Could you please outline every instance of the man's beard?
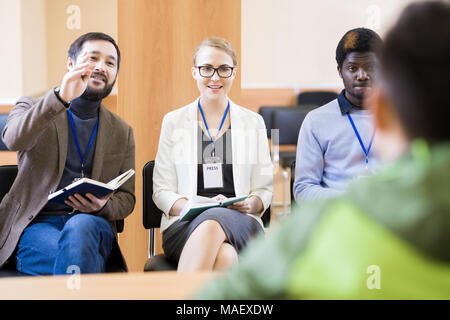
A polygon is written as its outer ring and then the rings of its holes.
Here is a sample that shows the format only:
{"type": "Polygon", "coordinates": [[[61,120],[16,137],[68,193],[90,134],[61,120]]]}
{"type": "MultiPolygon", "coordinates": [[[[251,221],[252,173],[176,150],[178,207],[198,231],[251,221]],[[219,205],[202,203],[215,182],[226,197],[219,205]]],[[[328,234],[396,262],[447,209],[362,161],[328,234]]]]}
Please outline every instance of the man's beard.
{"type": "Polygon", "coordinates": [[[355,92],[352,90],[348,92],[350,93],[349,94],[355,98],[359,100],[363,100],[365,98],[365,94],[363,93],[359,93],[359,94],[355,92]]]}
{"type": "Polygon", "coordinates": [[[347,89],[348,93],[355,98],[362,101],[366,99],[370,95],[372,91],[372,87],[369,85],[366,90],[360,91],[359,93],[352,89],[350,90],[347,89]]]}
{"type": "Polygon", "coordinates": [[[80,96],[83,98],[90,101],[97,101],[101,100],[109,95],[114,87],[115,81],[113,83],[109,85],[105,85],[104,89],[96,90],[91,88],[90,89],[89,84],[83,94],[80,96]]]}

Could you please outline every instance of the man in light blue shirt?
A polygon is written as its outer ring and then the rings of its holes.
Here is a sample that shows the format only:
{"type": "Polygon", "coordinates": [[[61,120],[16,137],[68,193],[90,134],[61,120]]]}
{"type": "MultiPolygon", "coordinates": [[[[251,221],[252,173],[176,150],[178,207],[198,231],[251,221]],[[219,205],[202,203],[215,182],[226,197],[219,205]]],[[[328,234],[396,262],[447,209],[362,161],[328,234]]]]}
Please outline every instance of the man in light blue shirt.
{"type": "Polygon", "coordinates": [[[383,41],[374,31],[364,28],[357,28],[347,32],[339,42],[336,51],[337,68],[345,88],[336,99],[323,106],[308,113],[301,127],[298,140],[296,161],[295,178],[293,189],[294,196],[297,201],[328,198],[340,195],[345,189],[351,179],[368,175],[377,166],[377,160],[371,151],[375,135],[372,114],[362,108],[364,99],[370,93],[375,76],[375,72],[378,62],[378,51],[383,41]]]}

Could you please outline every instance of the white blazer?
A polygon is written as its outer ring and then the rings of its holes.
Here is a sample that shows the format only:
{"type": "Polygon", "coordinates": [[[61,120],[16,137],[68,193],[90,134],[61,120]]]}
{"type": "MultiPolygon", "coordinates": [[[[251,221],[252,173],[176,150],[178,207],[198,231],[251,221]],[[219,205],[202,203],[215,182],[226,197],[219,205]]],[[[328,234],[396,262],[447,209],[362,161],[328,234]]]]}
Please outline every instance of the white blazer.
{"type": "MultiPolygon", "coordinates": [[[[197,118],[198,99],[190,104],[168,113],[163,119],[158,149],[156,157],[153,178],[153,199],[157,207],[164,212],[161,222],[161,233],[180,218],[177,216],[169,216],[170,209],[177,200],[184,197],[189,199],[197,195],[197,150],[199,122],[197,118]]],[[[257,195],[262,201],[264,209],[259,215],[249,214],[263,226],[261,216],[270,205],[273,195],[273,166],[271,161],[266,129],[263,119],[260,115],[237,105],[230,101],[231,132],[234,188],[237,197],[248,195],[257,195]]]]}

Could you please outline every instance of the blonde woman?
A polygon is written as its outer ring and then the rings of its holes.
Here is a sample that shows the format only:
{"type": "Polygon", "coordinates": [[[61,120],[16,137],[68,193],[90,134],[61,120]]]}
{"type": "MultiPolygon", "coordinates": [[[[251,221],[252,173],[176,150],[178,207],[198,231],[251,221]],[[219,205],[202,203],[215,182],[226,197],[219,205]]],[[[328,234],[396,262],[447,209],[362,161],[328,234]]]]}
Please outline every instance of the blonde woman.
{"type": "Polygon", "coordinates": [[[161,231],[163,235],[163,248],[167,258],[178,265],[178,272],[187,272],[199,270],[223,270],[238,262],[238,253],[254,235],[263,230],[261,216],[270,205],[273,193],[273,173],[264,121],[259,115],[235,104],[227,97],[236,74],[237,59],[233,48],[229,42],[216,36],[203,41],[196,50],[193,59],[192,75],[200,94],[199,98],[193,102],[166,115],[163,120],[153,179],[153,201],[164,212],[161,223],[161,231]],[[204,196],[220,200],[231,197],[248,196],[245,200],[239,201],[226,208],[214,208],[206,210],[191,221],[180,221],[180,213],[195,196],[204,196]],[[208,172],[211,164],[217,169],[214,173],[208,172]]]}

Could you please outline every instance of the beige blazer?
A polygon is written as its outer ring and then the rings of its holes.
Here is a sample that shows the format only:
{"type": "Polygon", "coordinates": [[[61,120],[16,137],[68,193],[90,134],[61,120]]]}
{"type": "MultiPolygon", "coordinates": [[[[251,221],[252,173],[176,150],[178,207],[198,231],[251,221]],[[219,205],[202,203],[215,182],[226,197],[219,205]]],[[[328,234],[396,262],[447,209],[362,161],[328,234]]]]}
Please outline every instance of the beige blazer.
{"type": "MultiPolygon", "coordinates": [[[[19,99],[9,116],[2,137],[9,150],[18,151],[18,161],[19,171],[13,185],[0,204],[0,266],[4,264],[13,252],[23,231],[45,206],[49,192],[55,192],[62,176],[66,160],[68,144],[68,117],[65,107],[57,98],[51,89],[46,95],[38,99],[34,99],[26,97],[19,99]]],[[[117,116],[101,106],[99,113],[99,123],[92,170],[92,178],[103,182],[107,182],[126,170],[135,167],[135,146],[132,128],[117,116]]],[[[134,186],[134,178],[123,185],[120,190],[113,195],[102,210],[96,214],[104,217],[111,222],[115,231],[115,225],[114,221],[123,219],[131,213],[135,205],[134,186]]]]}
{"type": "MultiPolygon", "coordinates": [[[[161,222],[161,233],[173,223],[178,220],[179,216],[169,216],[169,212],[175,201],[183,197],[190,198],[197,195],[197,143],[199,124],[197,117],[198,99],[190,104],[167,114],[163,119],[160,138],[153,176],[153,199],[158,208],[164,212],[161,222]]],[[[270,205],[273,195],[273,166],[271,161],[265,125],[261,116],[256,113],[241,107],[230,101],[230,107],[232,146],[233,174],[235,193],[237,197],[247,195],[256,195],[261,199],[264,206],[264,211],[257,215],[250,215],[262,225],[261,216],[270,205]]]]}

